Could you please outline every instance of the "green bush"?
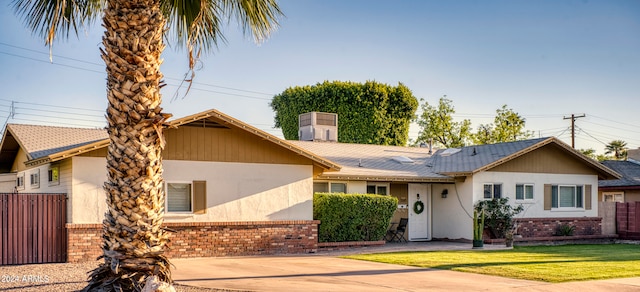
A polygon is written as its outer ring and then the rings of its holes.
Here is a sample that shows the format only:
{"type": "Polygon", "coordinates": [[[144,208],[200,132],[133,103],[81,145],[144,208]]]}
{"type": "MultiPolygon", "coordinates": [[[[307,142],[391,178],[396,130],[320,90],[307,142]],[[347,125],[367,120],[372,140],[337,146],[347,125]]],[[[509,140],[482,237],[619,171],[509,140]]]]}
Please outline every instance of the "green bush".
{"type": "Polygon", "coordinates": [[[574,226],[567,224],[561,224],[563,225],[559,225],[556,229],[556,235],[559,236],[573,236],[573,235],[575,231],[575,226],[574,226]]]}
{"type": "Polygon", "coordinates": [[[398,201],[396,197],[370,194],[343,194],[315,193],[314,200],[313,214],[314,220],[320,220],[318,234],[319,242],[369,241],[382,240],[385,235],[390,223],[390,221],[397,207],[398,201]]]}
{"type": "Polygon", "coordinates": [[[514,217],[525,209],[520,205],[514,207],[508,203],[508,198],[496,198],[489,200],[482,200],[477,202],[474,209],[479,212],[484,211],[485,215],[485,227],[490,229],[490,230],[496,238],[505,238],[509,233],[514,231],[514,217]]]}

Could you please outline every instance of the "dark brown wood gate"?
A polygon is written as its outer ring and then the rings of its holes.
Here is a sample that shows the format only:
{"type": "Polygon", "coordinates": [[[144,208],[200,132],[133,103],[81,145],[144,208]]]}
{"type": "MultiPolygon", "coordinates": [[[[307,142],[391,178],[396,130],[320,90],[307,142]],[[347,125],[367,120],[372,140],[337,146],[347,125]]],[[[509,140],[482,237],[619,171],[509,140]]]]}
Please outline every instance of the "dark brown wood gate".
{"type": "Polygon", "coordinates": [[[0,193],[0,265],[47,263],[65,262],[67,257],[66,214],[66,194],[14,194],[0,193]]]}
{"type": "Polygon", "coordinates": [[[616,223],[617,233],[620,239],[640,240],[640,202],[626,202],[624,203],[616,203],[616,223]]]}

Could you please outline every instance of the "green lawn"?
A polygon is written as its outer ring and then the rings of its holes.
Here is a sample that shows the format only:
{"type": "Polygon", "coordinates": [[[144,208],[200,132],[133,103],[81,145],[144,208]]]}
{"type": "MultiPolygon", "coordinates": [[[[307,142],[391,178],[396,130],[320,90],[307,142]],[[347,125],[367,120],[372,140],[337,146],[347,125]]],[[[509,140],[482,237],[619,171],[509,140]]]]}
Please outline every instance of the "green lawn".
{"type": "Polygon", "coordinates": [[[602,245],[576,245],[515,247],[511,250],[483,250],[449,251],[405,252],[371,254],[344,256],[346,258],[379,262],[411,266],[459,271],[493,275],[512,278],[550,282],[560,282],[633,277],[640,277],[640,245],[622,244],[604,244],[602,245]]]}

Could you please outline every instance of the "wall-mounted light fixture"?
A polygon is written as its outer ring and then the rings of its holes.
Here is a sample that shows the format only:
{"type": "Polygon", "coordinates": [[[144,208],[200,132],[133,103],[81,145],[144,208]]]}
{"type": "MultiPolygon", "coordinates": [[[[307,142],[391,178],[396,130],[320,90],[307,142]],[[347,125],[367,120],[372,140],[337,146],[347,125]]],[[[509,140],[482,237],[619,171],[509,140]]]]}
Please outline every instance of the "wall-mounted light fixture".
{"type": "Polygon", "coordinates": [[[441,194],[442,199],[443,198],[447,198],[448,193],[448,189],[444,189],[441,194]]]}

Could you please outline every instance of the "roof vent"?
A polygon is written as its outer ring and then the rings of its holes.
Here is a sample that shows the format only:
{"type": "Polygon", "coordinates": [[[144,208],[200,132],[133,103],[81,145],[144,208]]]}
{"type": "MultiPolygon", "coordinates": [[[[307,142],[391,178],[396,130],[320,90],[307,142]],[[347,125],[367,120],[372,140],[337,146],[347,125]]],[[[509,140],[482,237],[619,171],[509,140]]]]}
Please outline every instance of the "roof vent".
{"type": "Polygon", "coordinates": [[[338,142],[338,135],[337,131],[338,127],[338,115],[334,113],[310,112],[299,115],[299,140],[304,141],[325,141],[338,142]]]}

